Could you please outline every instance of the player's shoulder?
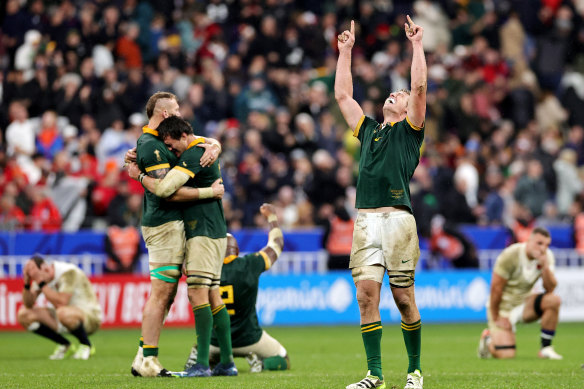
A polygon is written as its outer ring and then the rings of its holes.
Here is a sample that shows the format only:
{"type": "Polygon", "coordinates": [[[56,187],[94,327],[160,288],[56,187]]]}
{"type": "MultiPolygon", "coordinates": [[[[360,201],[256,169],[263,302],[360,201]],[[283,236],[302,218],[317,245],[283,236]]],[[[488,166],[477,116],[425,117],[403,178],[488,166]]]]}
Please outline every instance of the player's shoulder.
{"type": "Polygon", "coordinates": [[[137,152],[151,151],[157,149],[166,149],[165,144],[158,138],[150,134],[145,133],[140,136],[137,142],[137,152]]]}
{"type": "Polygon", "coordinates": [[[520,254],[522,250],[525,250],[525,243],[514,243],[505,248],[501,253],[499,257],[507,260],[518,259],[520,254]]]}

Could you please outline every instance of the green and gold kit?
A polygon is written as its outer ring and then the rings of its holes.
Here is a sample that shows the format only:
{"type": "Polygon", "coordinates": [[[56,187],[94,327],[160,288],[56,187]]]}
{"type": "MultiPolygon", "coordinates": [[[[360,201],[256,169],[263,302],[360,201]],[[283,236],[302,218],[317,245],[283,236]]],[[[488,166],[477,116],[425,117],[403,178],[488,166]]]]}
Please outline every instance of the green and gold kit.
{"type": "MultiPolygon", "coordinates": [[[[262,335],[262,330],[259,324],[256,309],[256,305],[259,283],[259,278],[262,273],[270,268],[271,262],[265,252],[261,251],[241,257],[232,256],[225,258],[222,270],[220,284],[221,296],[230,316],[231,323],[232,344],[233,348],[249,346],[259,341],[262,335]]],[[[218,346],[217,338],[213,331],[211,344],[218,346]]]]}
{"type": "Polygon", "coordinates": [[[424,137],[424,129],[411,124],[407,118],[400,122],[383,125],[368,117],[362,116],[353,134],[361,143],[361,157],[359,165],[359,175],[357,183],[356,201],[355,208],[374,208],[390,206],[406,206],[411,210],[411,203],[409,187],[409,182],[419,162],[420,156],[420,150],[424,137]]]}
{"type": "MultiPolygon", "coordinates": [[[[147,173],[161,169],[169,169],[176,164],[177,158],[158,137],[158,131],[148,128],[146,125],[143,129],[143,133],[137,141],[137,164],[141,171],[147,173]]],[[[178,204],[166,201],[158,197],[146,189],[143,203],[142,226],[151,227],[156,227],[171,221],[182,220],[182,214],[178,204]]]]}
{"type": "MultiPolygon", "coordinates": [[[[185,232],[187,240],[196,236],[203,236],[215,239],[226,237],[226,224],[221,200],[209,198],[183,204],[183,218],[185,226],[185,232]]],[[[200,161],[205,149],[198,147],[194,147],[199,143],[204,143],[204,138],[198,138],[190,143],[187,149],[183,153],[174,168],[190,176],[189,180],[184,185],[192,187],[201,188],[210,187],[214,181],[221,177],[221,174],[218,160],[213,163],[210,167],[201,167],[200,161]]]]}

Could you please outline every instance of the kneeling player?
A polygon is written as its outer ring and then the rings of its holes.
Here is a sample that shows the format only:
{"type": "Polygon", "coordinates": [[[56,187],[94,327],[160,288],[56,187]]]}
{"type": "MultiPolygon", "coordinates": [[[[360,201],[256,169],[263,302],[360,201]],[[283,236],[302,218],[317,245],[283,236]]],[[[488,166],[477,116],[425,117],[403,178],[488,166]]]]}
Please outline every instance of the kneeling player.
{"type": "Polygon", "coordinates": [[[552,292],[558,284],[554,274],[555,261],[553,253],[548,248],[551,241],[550,233],[545,228],[535,228],[525,243],[515,243],[504,250],[497,259],[494,267],[491,285],[491,293],[487,305],[488,324],[489,328],[483,331],[479,344],[478,354],[482,359],[491,357],[505,359],[514,357],[516,352],[515,328],[517,323],[528,323],[541,319],[541,347],[538,356],[545,359],[562,359],[562,356],[556,353],[551,344],[557,326],[561,301],[559,297],[552,292]],[[533,286],[541,276],[545,293],[537,294],[531,293],[533,286]]]}
{"type": "MultiPolygon", "coordinates": [[[[228,234],[227,248],[221,275],[220,286],[223,300],[226,305],[231,321],[231,335],[234,357],[245,357],[249,364],[251,373],[265,370],[284,370],[290,367],[286,349],[275,339],[259,326],[256,309],[255,309],[258,290],[259,276],[274,264],[283,249],[283,236],[279,226],[273,205],[263,204],[260,208],[261,214],[267,218],[270,228],[268,245],[258,252],[239,258],[239,248],[236,240],[232,235],[228,234]]],[[[217,362],[220,355],[220,349],[214,332],[210,349],[210,360],[217,362]]],[[[185,366],[185,370],[197,363],[197,346],[195,343],[185,366]]]]}

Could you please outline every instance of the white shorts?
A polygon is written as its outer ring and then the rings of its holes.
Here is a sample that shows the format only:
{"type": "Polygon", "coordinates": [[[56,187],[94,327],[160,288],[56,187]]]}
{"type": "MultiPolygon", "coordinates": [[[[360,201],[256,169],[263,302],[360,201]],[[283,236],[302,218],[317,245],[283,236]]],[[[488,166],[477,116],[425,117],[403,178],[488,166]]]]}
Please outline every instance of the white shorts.
{"type": "Polygon", "coordinates": [[[168,264],[183,265],[185,254],[185,239],[184,224],[181,219],[180,221],[171,221],[156,227],[142,227],[142,233],[148,252],[150,264],[168,264]]]}
{"type": "MultiPolygon", "coordinates": [[[[519,323],[523,323],[523,314],[525,307],[525,302],[508,311],[500,311],[499,314],[500,316],[508,318],[508,319],[512,326],[512,332],[515,333],[516,331],[516,325],[519,323]]],[[[487,305],[487,312],[488,326],[490,331],[493,332],[501,329],[494,322],[491,315],[491,311],[487,305]]]]}
{"type": "Polygon", "coordinates": [[[359,212],[355,223],[350,262],[349,266],[352,270],[354,281],[365,280],[375,280],[381,284],[385,271],[380,268],[386,269],[390,278],[390,284],[397,286],[408,286],[408,279],[413,279],[415,268],[420,256],[419,243],[415,219],[412,214],[406,211],[370,213],[359,212]]]}
{"type": "MultiPolygon", "coordinates": [[[[262,335],[259,341],[251,345],[243,347],[234,347],[232,350],[234,357],[244,357],[251,353],[257,354],[258,358],[262,360],[269,357],[278,356],[285,357],[287,353],[286,349],[274,338],[269,335],[264,329],[262,335]]],[[[219,347],[211,345],[210,348],[210,357],[217,356],[221,353],[219,347]]]]}

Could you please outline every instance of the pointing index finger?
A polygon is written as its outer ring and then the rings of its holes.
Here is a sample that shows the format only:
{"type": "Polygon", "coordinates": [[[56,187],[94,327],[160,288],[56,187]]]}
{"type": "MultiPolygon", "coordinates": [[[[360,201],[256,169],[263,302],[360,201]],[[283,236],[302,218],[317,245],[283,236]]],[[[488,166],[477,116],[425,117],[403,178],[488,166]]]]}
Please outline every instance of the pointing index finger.
{"type": "Polygon", "coordinates": [[[354,37],[355,33],[355,29],[354,20],[351,20],[350,34],[351,33],[354,37]]]}

